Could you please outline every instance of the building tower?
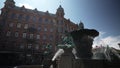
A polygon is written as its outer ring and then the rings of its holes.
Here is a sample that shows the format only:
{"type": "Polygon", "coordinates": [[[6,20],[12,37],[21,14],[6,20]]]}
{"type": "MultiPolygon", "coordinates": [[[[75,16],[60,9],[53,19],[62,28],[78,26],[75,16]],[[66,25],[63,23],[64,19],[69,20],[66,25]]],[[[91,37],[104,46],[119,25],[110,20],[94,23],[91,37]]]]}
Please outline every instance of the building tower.
{"type": "Polygon", "coordinates": [[[15,3],[14,0],[6,0],[5,5],[5,7],[10,8],[11,8],[15,7],[15,3]]]}
{"type": "Polygon", "coordinates": [[[64,10],[60,4],[59,8],[58,8],[56,13],[57,17],[61,17],[64,18],[65,12],[64,14],[64,10]]]}
{"type": "Polygon", "coordinates": [[[80,21],[79,26],[78,24],[78,29],[84,29],[84,25],[83,22],[80,21]]]}

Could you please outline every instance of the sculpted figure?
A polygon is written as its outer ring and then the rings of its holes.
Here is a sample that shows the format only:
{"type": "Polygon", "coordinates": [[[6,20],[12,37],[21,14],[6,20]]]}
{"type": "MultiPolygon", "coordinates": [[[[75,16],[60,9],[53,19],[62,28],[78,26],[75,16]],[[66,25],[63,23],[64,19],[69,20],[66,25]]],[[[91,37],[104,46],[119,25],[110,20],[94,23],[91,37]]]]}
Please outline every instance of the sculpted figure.
{"type": "Polygon", "coordinates": [[[67,33],[69,32],[66,33],[63,39],[63,43],[58,45],[59,49],[58,50],[52,59],[53,62],[57,57],[62,55],[64,53],[65,49],[70,49],[71,47],[71,51],[74,55],[75,59],[81,58],[85,59],[84,58],[88,59],[92,58],[92,53],[91,49],[92,51],[92,46],[94,38],[99,35],[99,32],[93,29],[79,29],[81,30],[77,30],[67,33]]]}
{"type": "Polygon", "coordinates": [[[62,40],[62,44],[59,44],[58,47],[59,48],[58,51],[57,51],[52,59],[53,62],[57,57],[62,55],[65,51],[67,49],[69,49],[69,51],[73,52],[73,53],[75,57],[76,58],[77,58],[76,54],[75,49],[74,50],[75,45],[73,41],[73,39],[70,33],[66,32],[62,40]]]}
{"type": "Polygon", "coordinates": [[[95,37],[99,35],[99,32],[93,29],[79,29],[81,30],[77,30],[73,31],[70,33],[73,39],[75,46],[75,47],[77,54],[76,55],[80,58],[84,59],[88,59],[92,58],[92,50],[91,52],[92,48],[92,45],[95,37]]]}

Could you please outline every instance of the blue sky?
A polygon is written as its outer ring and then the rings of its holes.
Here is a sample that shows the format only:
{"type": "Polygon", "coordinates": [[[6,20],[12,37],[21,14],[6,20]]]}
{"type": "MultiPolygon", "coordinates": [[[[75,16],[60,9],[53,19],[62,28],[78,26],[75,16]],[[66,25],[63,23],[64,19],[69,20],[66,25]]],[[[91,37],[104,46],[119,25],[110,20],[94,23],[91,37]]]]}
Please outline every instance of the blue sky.
{"type": "MultiPolygon", "coordinates": [[[[120,0],[13,0],[15,1],[17,6],[20,6],[25,5],[25,7],[33,9],[37,8],[40,11],[45,11],[46,13],[47,9],[50,13],[56,13],[56,9],[59,7],[60,3],[64,9],[65,13],[65,18],[69,19],[73,22],[75,23],[79,23],[81,21],[84,23],[85,27],[86,28],[99,30],[98,31],[102,34],[98,37],[102,40],[106,40],[105,39],[109,40],[110,42],[109,42],[104,41],[106,44],[110,44],[110,45],[114,46],[116,45],[118,49],[118,46],[115,44],[113,44],[109,43],[111,42],[115,43],[116,43],[120,42],[120,29],[119,31],[120,27],[120,0]],[[111,40],[112,38],[112,42],[111,40]]],[[[1,9],[4,5],[5,0],[1,0],[0,3],[0,7],[1,9]]]]}

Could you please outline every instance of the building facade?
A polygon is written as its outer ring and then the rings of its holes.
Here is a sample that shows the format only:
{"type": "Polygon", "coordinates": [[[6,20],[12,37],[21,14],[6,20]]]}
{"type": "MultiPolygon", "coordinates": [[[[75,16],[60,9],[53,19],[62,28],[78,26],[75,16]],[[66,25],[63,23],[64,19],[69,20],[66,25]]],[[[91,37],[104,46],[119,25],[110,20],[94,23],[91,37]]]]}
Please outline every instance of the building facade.
{"type": "Polygon", "coordinates": [[[16,53],[22,57],[23,57],[27,56],[28,62],[33,62],[35,63],[33,59],[35,57],[35,60],[40,60],[41,56],[39,58],[38,56],[44,53],[46,53],[46,55],[49,51],[51,55],[52,54],[56,51],[56,45],[60,43],[61,39],[61,37],[64,33],[66,31],[72,31],[78,29],[78,25],[72,22],[68,19],[64,18],[65,12],[64,14],[64,10],[61,5],[58,8],[55,14],[49,13],[49,11],[44,12],[40,11],[39,11],[35,8],[34,10],[28,9],[23,6],[21,7],[16,6],[14,0],[7,0],[3,3],[5,4],[3,8],[1,9],[0,22],[0,41],[0,52],[1,54],[6,53],[16,53]],[[28,58],[32,58],[32,59],[28,59],[28,58]],[[31,56],[33,55],[34,57],[31,56]]]}

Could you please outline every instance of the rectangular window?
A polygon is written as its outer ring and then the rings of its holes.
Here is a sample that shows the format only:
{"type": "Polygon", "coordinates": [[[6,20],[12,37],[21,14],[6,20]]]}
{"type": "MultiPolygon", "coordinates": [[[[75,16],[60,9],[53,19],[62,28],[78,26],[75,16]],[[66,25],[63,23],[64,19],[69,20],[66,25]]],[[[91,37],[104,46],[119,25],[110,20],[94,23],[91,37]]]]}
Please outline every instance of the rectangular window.
{"type": "Polygon", "coordinates": [[[20,47],[20,49],[24,49],[24,44],[21,44],[20,47]]]}
{"type": "Polygon", "coordinates": [[[21,13],[18,18],[20,21],[22,19],[23,15],[21,13]]]}
{"type": "Polygon", "coordinates": [[[42,22],[42,18],[40,16],[39,20],[40,24],[42,22]]]}
{"type": "Polygon", "coordinates": [[[44,31],[47,31],[47,28],[44,28],[44,31]]]}
{"type": "Polygon", "coordinates": [[[36,17],[33,17],[32,19],[35,23],[37,19],[36,18],[36,17]]]}
{"type": "Polygon", "coordinates": [[[40,39],[40,35],[37,35],[36,39],[40,39]]]}
{"type": "Polygon", "coordinates": [[[28,29],[28,24],[25,24],[24,29],[28,29]]]}
{"type": "Polygon", "coordinates": [[[62,27],[58,27],[58,32],[62,32],[62,27]]]}
{"type": "Polygon", "coordinates": [[[15,18],[15,14],[13,12],[11,15],[11,18],[15,18]]]}
{"type": "Polygon", "coordinates": [[[18,23],[17,26],[17,28],[21,28],[21,23],[18,23]]]}
{"type": "Polygon", "coordinates": [[[27,15],[26,17],[26,21],[28,21],[30,18],[31,17],[27,15]]]}
{"type": "Polygon", "coordinates": [[[58,23],[60,25],[62,25],[63,24],[63,20],[59,20],[58,23]]]}
{"type": "Polygon", "coordinates": [[[43,38],[43,40],[46,40],[46,35],[44,35],[43,38]]]}
{"type": "Polygon", "coordinates": [[[28,49],[31,49],[32,48],[32,44],[28,44],[28,49]]]}
{"type": "Polygon", "coordinates": [[[51,27],[50,32],[53,32],[53,28],[52,29],[51,27]]]}
{"type": "Polygon", "coordinates": [[[9,27],[13,27],[13,23],[11,23],[10,22],[9,27]]]}
{"type": "Polygon", "coordinates": [[[25,33],[23,33],[23,38],[26,38],[27,34],[25,33]]]}
{"type": "Polygon", "coordinates": [[[30,39],[33,39],[33,34],[30,34],[30,39]]]}
{"type": "Polygon", "coordinates": [[[37,43],[35,49],[38,50],[39,49],[39,45],[37,43]]]}
{"type": "Polygon", "coordinates": [[[53,35],[50,35],[50,39],[52,42],[53,39],[53,35]]]}
{"type": "Polygon", "coordinates": [[[47,17],[45,20],[45,23],[49,22],[48,21],[47,17]]]}
{"type": "Polygon", "coordinates": [[[40,30],[41,32],[41,27],[40,26],[37,28],[39,32],[40,30]]]}

